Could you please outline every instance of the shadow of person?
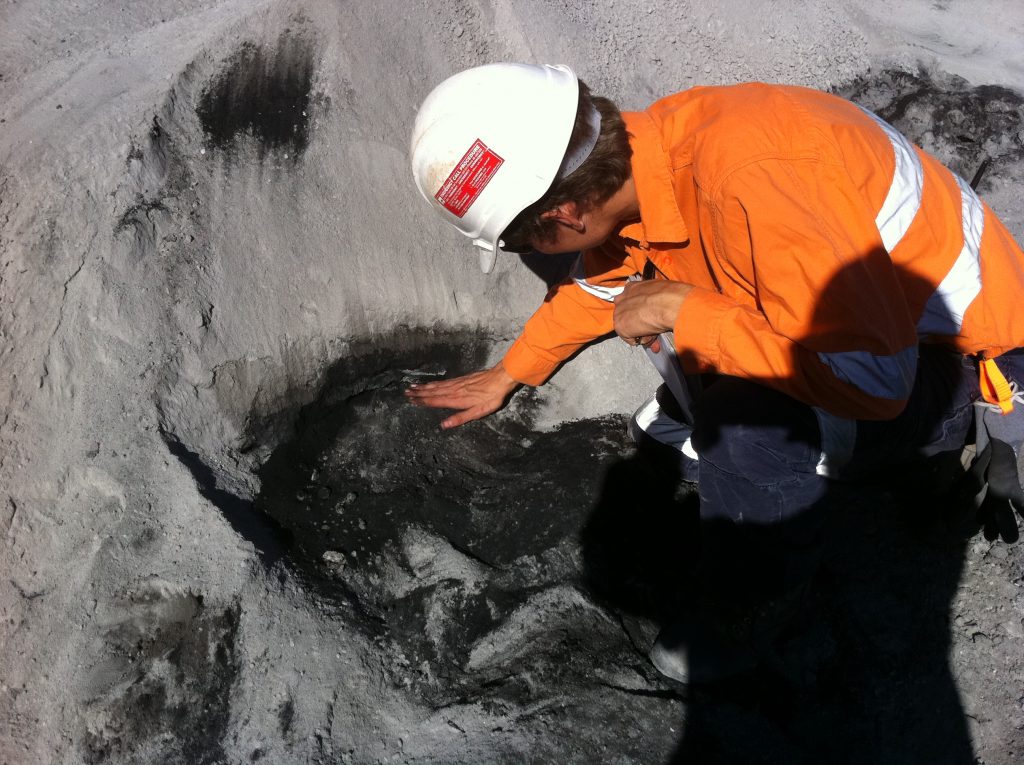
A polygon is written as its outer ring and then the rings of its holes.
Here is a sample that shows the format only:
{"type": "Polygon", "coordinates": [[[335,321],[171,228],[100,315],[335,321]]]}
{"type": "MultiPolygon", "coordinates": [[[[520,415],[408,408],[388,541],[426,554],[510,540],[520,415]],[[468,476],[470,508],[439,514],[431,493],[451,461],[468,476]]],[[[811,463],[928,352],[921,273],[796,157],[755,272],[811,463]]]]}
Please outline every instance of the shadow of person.
{"type": "MultiPolygon", "coordinates": [[[[655,630],[699,602],[717,603],[717,615],[759,614],[782,594],[787,610],[782,626],[770,634],[756,667],[721,680],[685,687],[686,716],[672,762],[969,763],[975,761],[963,708],[950,666],[950,605],[959,585],[968,537],[950,523],[941,499],[961,473],[959,454],[970,435],[977,384],[970,361],[940,345],[920,345],[911,399],[901,415],[887,422],[858,422],[854,455],[834,480],[818,476],[814,469],[824,447],[814,410],[777,390],[778,380],[722,377],[707,385],[695,408],[694,444],[702,457],[698,490],[679,484],[679,472],[655,466],[640,453],[609,469],[600,496],[582,533],[585,581],[596,597],[622,614],[639,649],[650,647],[655,630]],[[748,470],[712,476],[737,453],[748,470]],[[793,473],[802,473],[801,486],[787,485],[793,473]]],[[[840,274],[820,295],[815,318],[836,316],[837,292],[850,274],[840,274]]],[[[909,272],[895,272],[905,295],[930,295],[935,287],[909,272]]],[[[823,332],[801,342],[815,353],[843,348],[841,336],[823,332]]],[[[714,660],[698,640],[689,646],[691,668],[714,660]]]]}
{"type": "Polygon", "coordinates": [[[600,496],[582,531],[582,541],[588,586],[627,619],[630,627],[640,630],[644,619],[652,619],[660,623],[668,620],[693,594],[698,554],[699,524],[697,494],[688,484],[680,484],[680,475],[668,465],[660,465],[655,470],[644,455],[637,454],[612,464],[607,470],[600,496]]]}

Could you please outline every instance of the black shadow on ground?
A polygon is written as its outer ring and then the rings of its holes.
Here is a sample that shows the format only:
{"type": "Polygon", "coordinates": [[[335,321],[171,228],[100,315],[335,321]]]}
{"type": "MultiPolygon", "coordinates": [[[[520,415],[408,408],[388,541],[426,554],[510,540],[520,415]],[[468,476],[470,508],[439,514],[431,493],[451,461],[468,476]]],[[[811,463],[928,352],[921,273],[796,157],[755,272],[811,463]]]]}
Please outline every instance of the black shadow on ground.
{"type": "MultiPolygon", "coordinates": [[[[747,522],[735,532],[729,524],[699,518],[692,493],[679,492],[678,471],[637,458],[612,465],[582,539],[587,582],[603,603],[636,620],[665,624],[676,610],[718,586],[717,578],[731,578],[733,586],[755,590],[777,575],[778,564],[766,552],[777,539],[796,539],[818,555],[810,593],[759,669],[721,682],[684,688],[688,700],[681,741],[669,761],[683,763],[970,763],[974,758],[964,713],[950,667],[950,604],[960,580],[968,534],[978,531],[972,520],[959,517],[945,498],[960,472],[959,451],[948,448],[925,459],[895,448],[892,460],[866,465],[848,482],[829,482],[824,496],[804,512],[785,522],[760,527],[747,522]],[[713,556],[701,549],[716,539],[713,556]]],[[[897,444],[934,443],[950,432],[968,433],[972,419],[967,382],[952,382],[947,386],[933,384],[893,423],[860,423],[858,438],[897,444]]],[[[707,454],[733,426],[767,425],[820,450],[816,428],[805,428],[773,406],[745,411],[741,404],[709,416],[699,399],[694,442],[707,454]]],[[[832,321],[861,265],[854,263],[822,291],[818,326],[837,326],[832,321]]],[[[937,379],[961,380],[962,356],[923,345],[917,366],[937,379]]],[[[907,271],[893,270],[905,294],[930,294],[934,288],[907,271]]],[[[839,337],[807,337],[804,348],[842,347],[839,337]]],[[[714,392],[728,377],[705,389],[714,392]]]]}
{"type": "MultiPolygon", "coordinates": [[[[923,495],[927,481],[913,482],[922,495],[915,496],[909,479],[901,486],[836,484],[813,511],[823,516],[823,561],[806,604],[758,670],[719,683],[679,690],[687,700],[682,739],[668,761],[682,763],[968,763],[974,761],[964,713],[950,669],[950,603],[960,580],[966,537],[950,530],[937,497],[923,495]]],[[[652,471],[640,456],[618,462],[608,470],[600,498],[583,532],[586,579],[602,603],[621,613],[642,646],[649,646],[653,633],[641,634],[646,620],[664,625],[687,599],[697,598],[701,584],[698,563],[701,535],[710,528],[697,519],[697,495],[680,491],[671,473],[652,471]]],[[[653,761],[666,761],[665,753],[651,752],[653,761]]]]}

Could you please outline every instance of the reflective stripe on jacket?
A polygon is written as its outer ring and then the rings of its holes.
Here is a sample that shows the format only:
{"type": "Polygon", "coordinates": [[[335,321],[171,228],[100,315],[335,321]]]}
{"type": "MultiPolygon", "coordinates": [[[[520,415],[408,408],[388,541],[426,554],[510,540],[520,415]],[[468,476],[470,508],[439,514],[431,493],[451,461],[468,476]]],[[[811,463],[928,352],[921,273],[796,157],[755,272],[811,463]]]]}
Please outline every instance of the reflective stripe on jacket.
{"type": "Polygon", "coordinates": [[[1024,345],[1024,313],[1018,307],[1024,291],[1024,254],[995,215],[962,180],[877,117],[838,97],[802,88],[751,84],[697,88],[663,99],[644,112],[624,114],[633,150],[632,166],[641,216],[598,248],[584,252],[572,278],[554,288],[503,359],[507,372],[520,382],[537,386],[581,346],[612,331],[613,300],[628,278],[651,260],[664,278],[694,284],[674,326],[677,351],[687,373],[712,371],[756,380],[839,417],[886,420],[901,412],[914,382],[918,342],[947,343],[963,353],[993,356],[1024,345]]]}

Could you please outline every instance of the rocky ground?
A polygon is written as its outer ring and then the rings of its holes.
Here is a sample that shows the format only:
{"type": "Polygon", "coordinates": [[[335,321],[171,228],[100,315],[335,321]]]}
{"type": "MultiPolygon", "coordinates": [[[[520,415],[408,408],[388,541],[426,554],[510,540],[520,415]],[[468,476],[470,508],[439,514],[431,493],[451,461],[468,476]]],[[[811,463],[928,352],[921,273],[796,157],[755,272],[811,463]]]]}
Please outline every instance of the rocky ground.
{"type": "Polygon", "coordinates": [[[477,368],[502,352],[553,276],[551,264],[507,259],[489,280],[477,273],[460,238],[431,217],[408,179],[407,143],[416,105],[436,82],[457,69],[497,59],[567,61],[627,109],[690,84],[766,79],[835,89],[876,111],[971,181],[1019,238],[1024,237],[1021,13],[1015,0],[901,4],[899,18],[877,0],[772,3],[771,14],[752,14],[744,1],[667,3],[410,0],[399,14],[389,4],[213,0],[0,2],[0,365],[0,763],[669,762],[1019,763],[1024,755],[1024,551],[988,540],[965,519],[939,511],[938,480],[837,489],[830,497],[829,554],[808,605],[762,669],[731,682],[691,691],[661,679],[645,657],[660,623],[700,587],[692,565],[700,528],[693,489],[650,470],[625,440],[624,420],[655,382],[640,358],[610,342],[584,352],[540,390],[518,394],[506,413],[452,432],[437,431],[438,414],[407,407],[400,391],[410,382],[477,368]]]}

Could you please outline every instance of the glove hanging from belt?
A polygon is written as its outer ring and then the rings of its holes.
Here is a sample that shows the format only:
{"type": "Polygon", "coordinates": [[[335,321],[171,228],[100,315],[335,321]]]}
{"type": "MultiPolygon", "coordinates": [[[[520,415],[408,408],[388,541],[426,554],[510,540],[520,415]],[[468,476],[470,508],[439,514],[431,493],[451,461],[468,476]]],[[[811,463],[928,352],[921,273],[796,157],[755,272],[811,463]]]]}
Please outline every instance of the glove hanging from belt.
{"type": "Polygon", "coordinates": [[[964,491],[960,496],[969,500],[987,539],[993,540],[1000,536],[1005,542],[1016,542],[1020,536],[1015,513],[1024,516],[1024,494],[1018,472],[1018,457],[1024,438],[1024,392],[1019,391],[1015,383],[1008,382],[991,358],[979,361],[979,371],[982,399],[975,403],[975,434],[976,456],[967,473],[964,491]]]}

